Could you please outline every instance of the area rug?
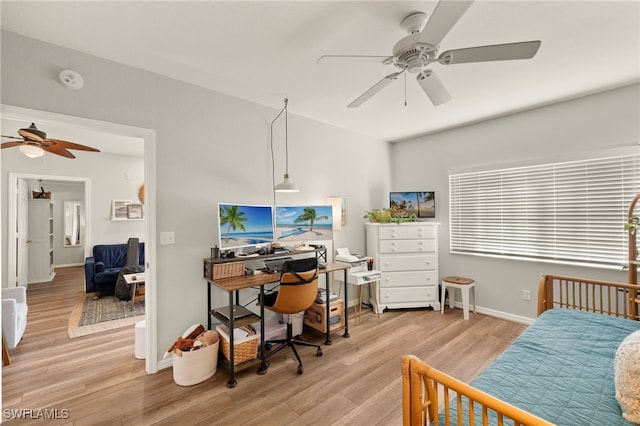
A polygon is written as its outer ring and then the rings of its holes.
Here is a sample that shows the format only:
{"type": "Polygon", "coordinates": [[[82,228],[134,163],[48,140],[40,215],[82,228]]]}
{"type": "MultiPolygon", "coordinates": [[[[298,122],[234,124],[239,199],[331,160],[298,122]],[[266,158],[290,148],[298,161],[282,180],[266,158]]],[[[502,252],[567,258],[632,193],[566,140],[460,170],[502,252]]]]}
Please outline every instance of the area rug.
{"type": "Polygon", "coordinates": [[[93,293],[79,293],[72,312],[69,319],[68,332],[70,338],[78,337],[123,327],[132,325],[144,319],[144,301],[137,301],[134,305],[129,301],[122,301],[111,295],[100,298],[95,298],[93,293]]]}

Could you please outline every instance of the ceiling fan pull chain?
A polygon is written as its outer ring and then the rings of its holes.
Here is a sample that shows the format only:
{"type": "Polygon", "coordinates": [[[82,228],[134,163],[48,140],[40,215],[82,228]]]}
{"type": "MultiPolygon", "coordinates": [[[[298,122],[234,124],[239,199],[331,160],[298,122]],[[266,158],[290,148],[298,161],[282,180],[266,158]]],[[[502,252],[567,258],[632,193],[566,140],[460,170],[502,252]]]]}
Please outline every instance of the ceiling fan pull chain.
{"type": "Polygon", "coordinates": [[[405,108],[407,105],[407,75],[405,71],[404,76],[404,102],[405,108]]]}

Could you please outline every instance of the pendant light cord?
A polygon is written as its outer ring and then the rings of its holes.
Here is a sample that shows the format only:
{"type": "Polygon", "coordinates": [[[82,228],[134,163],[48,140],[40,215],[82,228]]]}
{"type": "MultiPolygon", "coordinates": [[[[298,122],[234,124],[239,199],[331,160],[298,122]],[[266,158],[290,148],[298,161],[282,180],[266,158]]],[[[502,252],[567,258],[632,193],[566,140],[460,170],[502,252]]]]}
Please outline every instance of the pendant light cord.
{"type": "Polygon", "coordinates": [[[284,106],[270,124],[270,143],[272,166],[272,183],[274,204],[276,203],[275,180],[275,159],[273,145],[273,125],[281,115],[285,112],[285,136],[286,158],[286,173],[288,173],[288,150],[287,119],[287,108],[288,100],[286,97],[284,100],[284,106]]]}

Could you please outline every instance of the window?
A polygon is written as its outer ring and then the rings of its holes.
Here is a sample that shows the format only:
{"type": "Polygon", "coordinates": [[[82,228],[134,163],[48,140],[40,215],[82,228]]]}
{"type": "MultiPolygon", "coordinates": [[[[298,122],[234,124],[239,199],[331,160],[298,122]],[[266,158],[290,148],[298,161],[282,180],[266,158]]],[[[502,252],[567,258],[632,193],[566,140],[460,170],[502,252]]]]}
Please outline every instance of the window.
{"type": "Polygon", "coordinates": [[[553,262],[602,266],[621,266],[627,263],[627,234],[624,230],[629,204],[636,193],[640,192],[640,154],[614,157],[453,175],[449,175],[450,195],[450,249],[452,253],[497,256],[528,260],[541,260],[553,262]]]}

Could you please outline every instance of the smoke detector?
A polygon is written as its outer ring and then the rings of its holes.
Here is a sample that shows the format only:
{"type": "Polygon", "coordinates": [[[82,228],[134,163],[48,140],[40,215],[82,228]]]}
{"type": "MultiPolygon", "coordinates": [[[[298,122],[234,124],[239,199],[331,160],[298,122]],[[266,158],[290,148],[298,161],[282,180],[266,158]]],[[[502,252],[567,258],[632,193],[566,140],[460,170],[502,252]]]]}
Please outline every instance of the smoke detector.
{"type": "Polygon", "coordinates": [[[77,90],[82,88],[84,84],[84,80],[82,76],[77,72],[69,69],[65,69],[60,72],[58,77],[61,84],[67,88],[73,90],[77,90]]]}

